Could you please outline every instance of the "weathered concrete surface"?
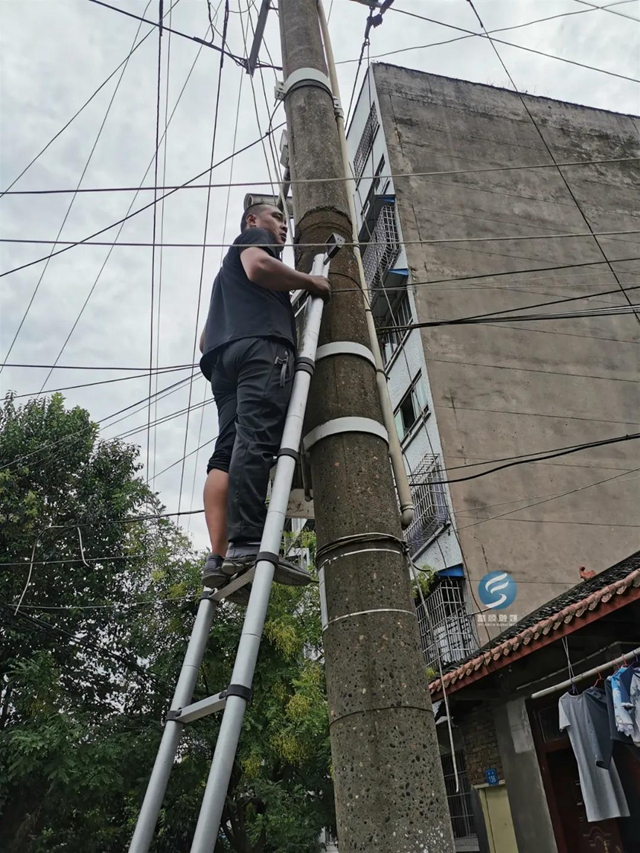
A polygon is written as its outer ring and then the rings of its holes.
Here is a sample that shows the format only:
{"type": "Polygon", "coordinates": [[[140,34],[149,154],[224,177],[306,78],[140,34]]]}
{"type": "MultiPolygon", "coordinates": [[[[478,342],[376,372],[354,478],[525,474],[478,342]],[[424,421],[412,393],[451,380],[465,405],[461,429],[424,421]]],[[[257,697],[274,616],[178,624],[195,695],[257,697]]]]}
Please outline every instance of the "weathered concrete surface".
{"type": "MultiPolygon", "coordinates": [[[[453,853],[453,841],[430,699],[406,565],[396,540],[402,535],[386,443],[372,434],[347,433],[325,438],[310,451],[320,564],[326,577],[328,625],[324,637],[340,853],[453,853]],[[356,537],[339,544],[340,537],[356,537]]],[[[315,86],[294,90],[286,100],[293,179],[344,176],[331,96],[315,86]]],[[[352,356],[321,359],[312,382],[305,432],[336,417],[358,416],[381,420],[374,370],[366,360],[352,356]]],[[[345,181],[293,185],[298,243],[324,243],[332,230],[351,240],[345,181]]],[[[331,278],[335,296],[325,310],[320,342],[353,341],[368,345],[363,300],[356,287],[358,274],[353,251],[344,248],[332,263],[331,278]]],[[[280,16],[285,77],[297,69],[310,66],[325,72],[315,0],[280,0],[280,16]]],[[[300,262],[307,270],[312,252],[302,248],[300,262]]]]}
{"type": "Polygon", "coordinates": [[[538,853],[543,850],[547,853],[558,853],[540,769],[524,700],[520,698],[495,709],[496,730],[508,793],[514,829],[518,845],[518,853],[538,853]]]}
{"type": "MultiPolygon", "coordinates": [[[[539,310],[578,309],[627,304],[593,236],[554,239],[553,234],[582,234],[590,230],[516,93],[381,64],[373,69],[392,172],[414,174],[394,181],[404,240],[550,235],[541,239],[406,245],[413,283],[480,275],[486,277],[438,287],[414,287],[419,321],[517,309],[543,302],[611,290],[611,294],[539,310]],[[551,167],[417,177],[416,172],[542,165],[551,167]],[[573,264],[580,267],[531,273],[522,271],[573,264]]],[[[604,439],[640,430],[640,326],[633,314],[610,317],[424,329],[424,352],[447,468],[604,439]]],[[[579,566],[600,571],[637,549],[640,496],[640,442],[629,441],[533,464],[521,465],[451,487],[453,506],[473,594],[484,573],[506,569],[520,582],[516,601],[506,612],[519,618],[579,581],[579,566]]],[[[558,163],[640,156],[640,136],[637,118],[526,95],[526,103],[558,163]]],[[[640,221],[640,167],[636,161],[563,167],[563,173],[594,231],[638,230],[640,221]]],[[[599,237],[600,245],[626,287],[640,284],[640,234],[599,237]]],[[[481,466],[451,477],[485,470],[481,466]]],[[[639,290],[628,294],[637,303],[639,290]]]]}

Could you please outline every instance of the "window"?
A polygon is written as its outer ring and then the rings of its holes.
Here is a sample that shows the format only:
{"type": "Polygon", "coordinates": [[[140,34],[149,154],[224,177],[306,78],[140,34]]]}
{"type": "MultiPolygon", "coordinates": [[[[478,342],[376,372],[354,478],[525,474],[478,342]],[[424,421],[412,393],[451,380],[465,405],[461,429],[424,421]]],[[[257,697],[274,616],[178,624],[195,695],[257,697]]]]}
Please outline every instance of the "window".
{"type": "Polygon", "coordinates": [[[382,156],[376,169],[375,174],[375,179],[373,182],[373,186],[374,192],[378,188],[380,184],[380,180],[381,180],[379,176],[383,173],[385,166],[385,158],[386,157],[382,156]]]}
{"type": "MultiPolygon", "coordinates": [[[[378,321],[378,326],[405,325],[409,325],[413,323],[413,317],[408,294],[405,290],[393,310],[391,306],[378,321]]],[[[386,366],[402,342],[405,336],[409,332],[403,331],[392,331],[379,333],[379,341],[384,365],[386,366]]]]}
{"type": "MultiPolygon", "coordinates": [[[[381,182],[380,176],[384,171],[386,162],[384,156],[382,156],[374,173],[370,188],[361,210],[361,214],[364,220],[364,227],[368,233],[367,218],[368,212],[372,207],[375,197],[380,194],[379,189],[381,182]]],[[[373,239],[370,234],[366,235],[371,239],[373,239]]],[[[360,199],[360,193],[358,189],[358,196],[360,199]]],[[[390,182],[386,181],[385,186],[390,182]]]]}
{"type": "Polygon", "coordinates": [[[411,386],[402,399],[396,410],[394,415],[399,438],[401,442],[406,437],[420,417],[428,408],[427,403],[426,389],[423,380],[419,374],[414,380],[411,386]]]}
{"type": "Polygon", "coordinates": [[[405,532],[405,538],[412,553],[418,552],[449,520],[449,514],[444,485],[440,482],[443,478],[441,465],[437,456],[427,454],[422,461],[410,474],[409,481],[415,509],[414,520],[405,532]]]}
{"type": "Polygon", "coordinates": [[[365,275],[368,284],[371,289],[383,286],[386,274],[398,257],[400,252],[399,233],[395,216],[395,200],[391,197],[383,203],[370,236],[371,241],[365,248],[362,254],[362,258],[365,275]]]}
{"type": "Polygon", "coordinates": [[[368,157],[371,151],[379,126],[376,108],[374,103],[372,106],[363,131],[353,162],[355,178],[359,180],[364,171],[368,157]]]}
{"type": "Polygon", "coordinates": [[[478,647],[471,619],[468,613],[464,597],[465,581],[463,577],[438,577],[435,589],[425,599],[427,610],[426,614],[421,601],[416,607],[421,643],[427,666],[437,673],[440,663],[443,667],[464,659],[478,647]]]}
{"type": "Polygon", "coordinates": [[[449,809],[454,838],[475,838],[476,834],[471,797],[471,789],[468,779],[464,754],[463,750],[455,750],[455,760],[460,790],[456,791],[456,782],[452,754],[441,755],[441,759],[449,809]]]}

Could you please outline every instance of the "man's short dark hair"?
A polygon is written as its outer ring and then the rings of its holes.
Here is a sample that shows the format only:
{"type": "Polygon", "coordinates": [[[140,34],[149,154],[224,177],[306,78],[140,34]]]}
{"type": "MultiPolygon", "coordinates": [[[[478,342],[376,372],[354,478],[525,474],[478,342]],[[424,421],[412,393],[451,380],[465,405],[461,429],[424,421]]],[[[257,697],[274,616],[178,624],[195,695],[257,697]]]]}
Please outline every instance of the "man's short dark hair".
{"type": "Polygon", "coordinates": [[[249,216],[253,215],[257,216],[265,210],[274,206],[274,205],[267,203],[257,203],[248,207],[244,212],[241,221],[241,232],[244,232],[248,226],[247,221],[249,216]]]}

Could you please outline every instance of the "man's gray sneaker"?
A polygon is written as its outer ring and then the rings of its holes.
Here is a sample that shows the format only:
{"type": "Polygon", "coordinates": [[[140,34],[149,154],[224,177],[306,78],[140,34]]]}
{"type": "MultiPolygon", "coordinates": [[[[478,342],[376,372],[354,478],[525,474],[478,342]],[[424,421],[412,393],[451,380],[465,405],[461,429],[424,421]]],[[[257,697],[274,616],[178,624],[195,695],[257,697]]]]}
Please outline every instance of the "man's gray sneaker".
{"type": "Polygon", "coordinates": [[[223,558],[216,554],[210,553],[206,559],[202,575],[203,585],[210,588],[217,589],[225,585],[229,579],[226,573],[222,571],[223,558]]]}
{"type": "MultiPolygon", "coordinates": [[[[307,570],[292,562],[280,558],[279,563],[275,568],[274,581],[281,584],[292,586],[303,586],[311,583],[311,576],[307,570]]],[[[247,570],[256,564],[257,551],[252,554],[246,554],[239,556],[230,556],[229,551],[233,554],[231,545],[222,565],[222,570],[229,578],[238,573],[247,570]]]]}
{"type": "MultiPolygon", "coordinates": [[[[202,576],[203,586],[216,590],[220,590],[229,583],[232,578],[222,571],[222,559],[219,555],[209,554],[205,562],[202,576]]],[[[248,603],[251,587],[250,583],[248,585],[237,590],[229,596],[226,600],[239,605],[246,606],[248,603]]]]}

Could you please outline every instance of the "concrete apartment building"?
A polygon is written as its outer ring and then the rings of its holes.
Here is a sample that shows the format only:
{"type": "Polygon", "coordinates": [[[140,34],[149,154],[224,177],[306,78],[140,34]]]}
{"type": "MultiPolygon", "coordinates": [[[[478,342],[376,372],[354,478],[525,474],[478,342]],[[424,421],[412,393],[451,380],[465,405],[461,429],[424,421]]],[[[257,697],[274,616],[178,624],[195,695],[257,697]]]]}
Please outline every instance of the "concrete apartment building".
{"type": "MultiPolygon", "coordinates": [[[[640,163],[640,122],[637,118],[377,63],[364,80],[347,136],[357,182],[356,202],[365,269],[417,517],[405,535],[415,563],[436,572],[426,600],[428,616],[417,606],[424,652],[432,677],[440,664],[457,678],[456,664],[505,630],[515,634],[541,613],[540,608],[566,593],[572,601],[578,584],[636,552],[640,538],[640,441],[626,440],[447,484],[535,454],[640,432],[640,322],[634,313],[534,321],[509,320],[509,314],[605,309],[640,302],[640,237],[637,232],[640,213],[640,163]],[[502,312],[506,320],[469,325],[449,325],[385,332],[383,328],[502,312]],[[508,587],[485,588],[490,573],[508,573],[508,587]]],[[[529,777],[506,779],[494,743],[506,734],[494,731],[494,706],[468,691],[468,701],[454,708],[453,755],[442,707],[435,712],[457,851],[509,851],[535,849],[535,833],[527,835],[517,792],[541,787],[539,769],[529,777]],[[489,720],[487,732],[472,720],[489,720]]],[[[549,808],[541,794],[540,814],[549,808]]]]}
{"type": "MultiPolygon", "coordinates": [[[[626,435],[640,429],[640,320],[630,313],[599,317],[444,326],[380,334],[392,399],[416,505],[416,518],[406,537],[417,564],[434,568],[438,578],[428,599],[433,635],[422,625],[427,659],[434,666],[436,643],[444,664],[450,664],[581,580],[580,566],[598,573],[638,548],[640,526],[640,442],[624,441],[531,464],[520,464],[477,478],[447,485],[440,483],[487,471],[515,457],[626,435]],[[516,583],[514,602],[495,611],[481,600],[479,582],[490,572],[507,572],[516,583]]],[[[637,231],[640,214],[640,165],[624,158],[640,157],[640,118],[532,96],[384,64],[374,64],[363,84],[347,136],[358,183],[356,197],[364,264],[378,327],[488,314],[606,309],[640,302],[634,287],[640,286],[640,236],[637,231]],[[537,309],[528,307],[568,298],[574,300],[537,309]]]]}

